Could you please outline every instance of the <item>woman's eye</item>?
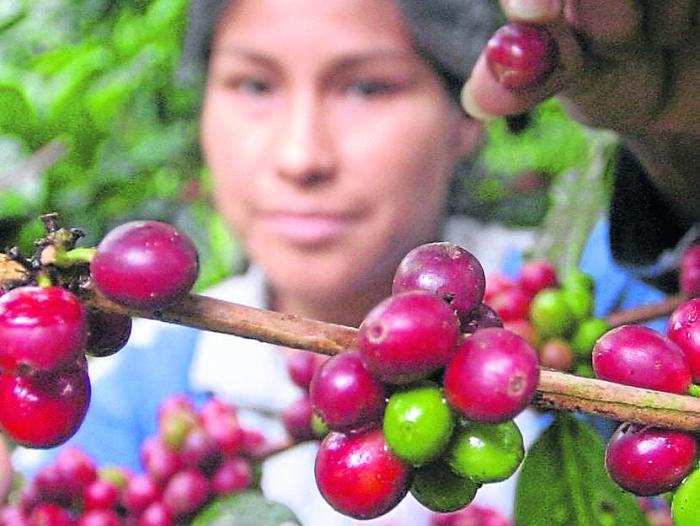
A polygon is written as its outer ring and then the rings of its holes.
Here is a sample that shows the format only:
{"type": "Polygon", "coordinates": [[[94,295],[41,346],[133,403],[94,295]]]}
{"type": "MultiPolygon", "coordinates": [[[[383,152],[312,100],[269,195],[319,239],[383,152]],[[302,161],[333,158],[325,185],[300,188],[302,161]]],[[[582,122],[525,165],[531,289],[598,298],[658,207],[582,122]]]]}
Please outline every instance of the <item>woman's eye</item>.
{"type": "Polygon", "coordinates": [[[360,80],[350,84],[350,92],[364,96],[372,96],[388,94],[393,92],[399,89],[399,85],[395,83],[385,81],[365,80],[360,80]]]}
{"type": "Polygon", "coordinates": [[[257,79],[231,79],[226,82],[228,88],[247,94],[254,95],[263,95],[269,93],[272,89],[271,83],[257,79]]]}

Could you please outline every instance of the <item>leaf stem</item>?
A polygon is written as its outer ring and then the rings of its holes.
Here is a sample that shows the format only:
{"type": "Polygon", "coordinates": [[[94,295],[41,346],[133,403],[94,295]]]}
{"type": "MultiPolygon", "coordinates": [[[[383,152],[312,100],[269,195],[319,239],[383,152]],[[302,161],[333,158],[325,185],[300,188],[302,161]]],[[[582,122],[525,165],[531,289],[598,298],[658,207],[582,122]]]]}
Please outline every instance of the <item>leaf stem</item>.
{"type": "MultiPolygon", "coordinates": [[[[278,345],[329,355],[340,353],[352,345],[357,332],[355,328],[311,320],[267,310],[254,308],[193,294],[164,310],[151,312],[129,310],[110,301],[93,289],[89,288],[81,292],[82,299],[93,308],[193,327],[203,330],[240,336],[278,345]]],[[[542,369],[533,403],[541,408],[575,411],[614,419],[690,431],[700,431],[700,398],[644,389],[542,369]]]]}

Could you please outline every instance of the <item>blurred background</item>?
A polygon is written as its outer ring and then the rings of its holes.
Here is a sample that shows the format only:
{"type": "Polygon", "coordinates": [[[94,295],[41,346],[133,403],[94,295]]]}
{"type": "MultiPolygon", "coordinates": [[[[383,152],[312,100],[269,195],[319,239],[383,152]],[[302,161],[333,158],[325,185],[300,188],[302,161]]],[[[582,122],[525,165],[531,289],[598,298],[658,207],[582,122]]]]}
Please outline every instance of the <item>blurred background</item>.
{"type": "MultiPolygon", "coordinates": [[[[199,86],[178,83],[177,72],[188,7],[188,0],[1,0],[0,5],[0,251],[17,245],[26,254],[43,231],[38,215],[58,211],[65,225],[86,231],[85,245],[95,245],[113,225],[132,219],[158,219],[174,224],[191,236],[200,253],[202,272],[197,286],[200,290],[224,278],[243,264],[237,245],[209,203],[209,183],[197,146],[197,115],[199,86]]],[[[585,238],[607,200],[607,177],[616,138],[603,132],[593,132],[568,119],[557,102],[550,101],[526,118],[516,119],[509,127],[503,119],[489,125],[488,142],[478,158],[465,163],[458,181],[452,211],[512,229],[536,232],[537,242],[533,250],[554,259],[561,268],[575,264],[585,238]]]]}

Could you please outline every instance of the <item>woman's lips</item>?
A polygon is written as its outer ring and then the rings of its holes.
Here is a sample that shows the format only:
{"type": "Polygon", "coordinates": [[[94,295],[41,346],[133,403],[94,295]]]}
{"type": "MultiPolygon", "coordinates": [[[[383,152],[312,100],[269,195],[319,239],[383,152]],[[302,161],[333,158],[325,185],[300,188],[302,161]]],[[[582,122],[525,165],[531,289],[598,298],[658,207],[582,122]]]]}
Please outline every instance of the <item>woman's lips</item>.
{"type": "Polygon", "coordinates": [[[352,224],[356,219],[356,215],[348,214],[308,213],[282,212],[262,213],[260,219],[267,227],[282,237],[294,243],[304,245],[317,245],[329,242],[341,236],[352,224]]]}

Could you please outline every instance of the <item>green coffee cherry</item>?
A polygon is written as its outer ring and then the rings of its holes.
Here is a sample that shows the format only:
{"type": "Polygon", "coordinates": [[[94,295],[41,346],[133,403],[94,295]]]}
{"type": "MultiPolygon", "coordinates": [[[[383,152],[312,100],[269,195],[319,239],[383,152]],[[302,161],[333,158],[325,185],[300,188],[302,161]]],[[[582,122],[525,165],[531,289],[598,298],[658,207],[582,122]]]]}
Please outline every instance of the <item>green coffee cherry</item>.
{"type": "Polygon", "coordinates": [[[432,511],[442,513],[450,513],[463,508],[472,502],[480,485],[469,479],[457,475],[443,461],[439,460],[415,470],[412,486],[410,491],[417,501],[432,511]]]}
{"type": "Polygon", "coordinates": [[[561,283],[562,289],[582,288],[592,293],[595,291],[595,282],[591,276],[577,270],[568,273],[565,278],[561,283]]]}
{"type": "Polygon", "coordinates": [[[673,498],[671,507],[674,526],[700,526],[700,469],[695,469],[681,484],[676,490],[673,498]]]}
{"type": "Polygon", "coordinates": [[[576,355],[582,358],[590,359],[591,353],[596,341],[604,334],[610,330],[611,328],[608,322],[600,318],[588,318],[580,323],[573,335],[570,341],[571,346],[576,355]]]}
{"type": "Polygon", "coordinates": [[[469,422],[460,426],[446,455],[447,462],[453,471],[460,476],[468,478],[480,484],[501,481],[510,477],[518,468],[524,457],[524,448],[522,435],[517,425],[512,420],[497,425],[469,422]]]}
{"type": "Polygon", "coordinates": [[[565,288],[560,289],[576,321],[580,322],[592,316],[594,307],[594,297],[591,291],[581,286],[565,288]]]}
{"type": "Polygon", "coordinates": [[[385,437],[390,447],[397,456],[416,466],[425,464],[438,457],[447,448],[454,426],[454,417],[438,385],[427,381],[414,384],[396,392],[390,397],[385,411],[383,427],[385,437]]]}
{"type": "Polygon", "coordinates": [[[570,306],[569,302],[563,289],[553,289],[544,289],[534,296],[530,308],[530,319],[535,329],[542,339],[544,340],[556,337],[566,337],[574,330],[576,323],[576,317],[570,306]]]}

